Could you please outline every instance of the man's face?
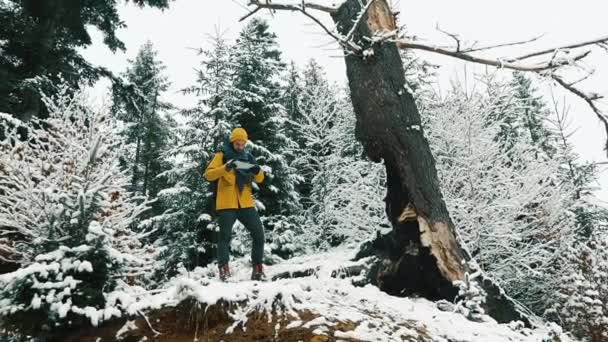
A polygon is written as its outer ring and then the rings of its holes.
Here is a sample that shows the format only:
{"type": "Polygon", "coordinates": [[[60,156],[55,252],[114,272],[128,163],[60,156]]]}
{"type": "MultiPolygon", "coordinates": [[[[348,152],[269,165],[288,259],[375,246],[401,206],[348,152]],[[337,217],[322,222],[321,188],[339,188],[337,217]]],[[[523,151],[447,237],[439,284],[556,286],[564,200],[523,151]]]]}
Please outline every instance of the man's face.
{"type": "Polygon", "coordinates": [[[246,141],[242,140],[235,140],[233,143],[233,147],[235,151],[240,152],[241,152],[245,149],[246,141]]]}

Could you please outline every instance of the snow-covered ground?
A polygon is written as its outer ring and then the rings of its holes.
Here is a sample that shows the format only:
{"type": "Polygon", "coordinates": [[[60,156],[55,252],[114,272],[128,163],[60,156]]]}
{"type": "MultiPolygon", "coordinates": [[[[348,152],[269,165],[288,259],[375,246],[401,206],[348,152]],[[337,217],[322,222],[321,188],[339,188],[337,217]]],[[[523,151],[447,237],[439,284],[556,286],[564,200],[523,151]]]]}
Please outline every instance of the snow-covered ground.
{"type": "MultiPolygon", "coordinates": [[[[185,273],[171,280],[164,289],[151,292],[143,292],[130,298],[140,298],[129,303],[129,312],[175,305],[189,297],[209,306],[225,300],[236,304],[230,314],[235,323],[227,329],[227,333],[246,324],[248,315],[255,312],[267,314],[270,322],[273,314],[292,315],[293,321],[281,329],[304,327],[313,329],[316,334],[333,334],[333,338],[349,338],[365,341],[394,341],[413,340],[436,341],[542,341],[549,336],[549,328],[524,329],[514,324],[498,324],[492,320],[482,323],[469,321],[461,314],[439,310],[434,302],[419,298],[401,298],[388,295],[374,286],[356,287],[351,284],[352,278],[332,278],[331,273],[340,267],[353,266],[351,250],[338,250],[293,259],[267,268],[268,278],[290,271],[294,272],[312,269],[318,270],[312,275],[307,277],[261,282],[249,281],[250,269],[244,259],[233,261],[232,266],[233,276],[230,282],[220,282],[213,265],[206,268],[198,268],[193,272],[185,273]],[[309,311],[320,316],[310,321],[300,320],[298,313],[309,311]],[[338,331],[329,327],[351,321],[351,328],[347,331],[338,331]]],[[[560,341],[570,341],[563,334],[560,341]]]]}

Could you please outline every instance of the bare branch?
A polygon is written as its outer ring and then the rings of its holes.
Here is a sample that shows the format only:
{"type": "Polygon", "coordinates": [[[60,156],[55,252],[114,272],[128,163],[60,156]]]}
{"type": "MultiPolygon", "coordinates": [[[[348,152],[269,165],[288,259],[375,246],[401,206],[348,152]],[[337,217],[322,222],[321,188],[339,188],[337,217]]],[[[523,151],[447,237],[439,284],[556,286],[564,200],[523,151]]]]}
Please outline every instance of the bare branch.
{"type": "Polygon", "coordinates": [[[539,36],[532,38],[528,40],[521,41],[508,43],[493,45],[483,47],[475,48],[471,48],[463,50],[461,51],[466,53],[482,51],[499,48],[518,45],[521,45],[533,42],[541,38],[544,35],[539,35],[539,36]]]}
{"type": "Polygon", "coordinates": [[[591,72],[589,72],[584,76],[575,81],[570,82],[569,85],[572,86],[576,85],[576,84],[581,82],[587,79],[594,74],[594,73],[593,69],[591,72]]]}
{"type": "Polygon", "coordinates": [[[342,6],[345,1],[343,0],[335,0],[328,3],[323,1],[307,0],[299,0],[295,1],[285,0],[280,1],[272,0],[274,1],[258,0],[250,0],[248,6],[254,5],[259,7],[272,9],[279,10],[302,11],[303,8],[313,9],[332,14],[337,13],[339,8],[342,6]]]}
{"type": "Polygon", "coordinates": [[[572,64],[571,62],[580,60],[586,57],[591,51],[587,51],[574,57],[570,60],[559,60],[533,65],[518,64],[499,59],[492,59],[477,57],[461,51],[450,50],[435,46],[409,42],[409,41],[402,39],[395,40],[398,48],[405,49],[417,49],[449,56],[471,62],[488,65],[496,67],[522,71],[531,71],[535,72],[544,71],[557,68],[563,66],[572,64]]]}
{"type": "Polygon", "coordinates": [[[456,41],[456,52],[461,52],[461,42],[459,37],[457,34],[453,34],[443,30],[439,28],[438,22],[436,25],[436,30],[447,35],[456,41]]]}
{"type": "Polygon", "coordinates": [[[260,10],[263,7],[256,7],[255,9],[251,11],[247,14],[239,19],[239,22],[241,22],[245,20],[260,10]]]}
{"type": "MultiPolygon", "coordinates": [[[[608,134],[608,118],[601,111],[596,105],[596,101],[604,97],[595,93],[587,94],[572,85],[556,74],[552,74],[551,77],[559,84],[564,88],[581,98],[591,107],[593,111],[603,124],[606,131],[608,134]]],[[[608,143],[607,141],[605,148],[608,151],[608,143]]]]}
{"type": "MultiPolygon", "coordinates": [[[[566,89],[586,101],[603,124],[608,135],[608,118],[597,106],[596,101],[603,97],[598,94],[586,94],[574,85],[588,78],[593,72],[589,72],[586,76],[574,82],[568,82],[554,73],[561,67],[568,66],[581,67],[577,62],[590,55],[591,49],[577,54],[570,54],[569,50],[592,45],[597,45],[608,52],[608,36],[555,48],[547,49],[508,59],[496,58],[485,58],[472,55],[471,53],[503,47],[526,44],[538,40],[541,36],[523,41],[486,46],[478,48],[473,47],[462,49],[460,36],[441,30],[437,24],[437,30],[451,37],[456,43],[456,49],[427,44],[423,44],[407,38],[398,36],[398,30],[378,32],[372,32],[372,37],[361,37],[371,43],[394,42],[399,49],[414,49],[432,52],[475,63],[487,65],[496,67],[527,72],[534,72],[542,76],[549,76],[566,89]],[[525,59],[552,54],[546,61],[530,64],[520,63],[525,59]]],[[[262,8],[274,10],[285,10],[301,12],[312,20],[343,47],[346,53],[361,54],[364,48],[351,41],[365,15],[375,0],[368,0],[366,4],[359,0],[361,9],[348,33],[344,36],[331,30],[314,16],[308,13],[307,9],[312,9],[332,14],[336,14],[340,8],[347,0],[334,0],[328,4],[319,0],[267,0],[249,0],[249,5],[258,6],[240,20],[248,18],[262,8]]],[[[608,139],[605,147],[608,151],[608,139]]]]}
{"type": "Polygon", "coordinates": [[[539,51],[527,54],[519,57],[513,58],[509,60],[510,62],[519,61],[526,59],[543,55],[553,53],[558,50],[562,50],[571,49],[592,45],[601,45],[599,46],[605,45],[608,41],[608,36],[604,36],[599,38],[583,42],[568,45],[539,51]]]}
{"type": "Polygon", "coordinates": [[[309,13],[304,10],[300,11],[320,26],[324,31],[338,42],[347,49],[354,52],[360,52],[362,49],[353,42],[345,40],[334,33],[328,28],[318,19],[309,13]]]}
{"type": "Polygon", "coordinates": [[[344,1],[334,1],[331,6],[318,4],[318,2],[301,0],[296,3],[290,3],[286,0],[280,2],[265,0],[250,0],[249,5],[254,5],[258,7],[240,20],[243,20],[249,17],[260,9],[265,8],[275,10],[284,10],[300,12],[312,20],[324,30],[327,34],[333,38],[348,51],[356,53],[359,53],[363,50],[358,45],[351,41],[342,37],[341,35],[335,33],[326,26],[317,18],[305,10],[310,8],[330,13],[335,13],[344,1]]]}

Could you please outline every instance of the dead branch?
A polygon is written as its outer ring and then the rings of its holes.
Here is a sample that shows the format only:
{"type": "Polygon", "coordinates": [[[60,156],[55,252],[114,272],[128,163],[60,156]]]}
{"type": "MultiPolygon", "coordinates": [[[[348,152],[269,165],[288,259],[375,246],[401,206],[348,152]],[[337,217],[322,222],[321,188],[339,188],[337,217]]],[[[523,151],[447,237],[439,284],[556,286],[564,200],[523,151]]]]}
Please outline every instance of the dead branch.
{"type": "MultiPolygon", "coordinates": [[[[601,111],[596,105],[596,101],[603,98],[600,94],[594,93],[588,94],[575,87],[570,83],[567,82],[562,78],[554,73],[550,76],[554,80],[564,88],[581,98],[588,104],[596,115],[604,125],[606,132],[608,132],[608,118],[601,111]]],[[[607,140],[605,147],[606,150],[608,150],[608,142],[607,140]]]]}
{"type": "Polygon", "coordinates": [[[435,28],[440,32],[450,37],[454,40],[455,40],[456,46],[456,52],[461,52],[461,42],[459,36],[456,34],[450,33],[441,29],[437,23],[435,28]]]}
{"type": "Polygon", "coordinates": [[[521,41],[492,45],[477,48],[471,47],[472,48],[462,50],[462,52],[469,53],[473,52],[486,51],[492,49],[500,48],[505,47],[519,45],[527,44],[535,41],[541,38],[544,35],[540,35],[538,36],[527,40],[521,41]]]}
{"type": "MultiPolygon", "coordinates": [[[[312,20],[326,32],[330,36],[333,38],[348,51],[358,53],[362,51],[361,47],[360,47],[350,39],[346,39],[340,35],[332,31],[317,18],[308,12],[306,9],[309,8],[329,13],[333,13],[337,12],[338,8],[342,5],[343,1],[336,1],[329,5],[331,6],[320,4],[318,2],[301,0],[298,4],[291,4],[285,1],[279,3],[268,0],[250,0],[249,5],[258,6],[249,13],[240,19],[240,21],[244,20],[252,15],[259,10],[263,8],[274,10],[284,10],[300,12],[312,20]]],[[[372,0],[368,3],[371,3],[375,0],[372,0]]]]}
{"type": "Polygon", "coordinates": [[[332,13],[336,13],[345,1],[343,0],[335,0],[328,3],[323,1],[307,0],[295,0],[297,1],[284,0],[279,2],[266,0],[250,0],[248,4],[250,6],[255,6],[278,10],[300,11],[303,9],[312,9],[332,14],[332,13]]]}
{"type": "Polygon", "coordinates": [[[555,53],[555,51],[562,50],[573,49],[593,45],[601,45],[599,46],[605,45],[608,41],[608,36],[604,36],[599,38],[587,41],[576,43],[555,48],[548,49],[534,52],[514,58],[513,58],[508,61],[520,61],[526,59],[543,55],[555,53]]]}
{"type": "Polygon", "coordinates": [[[496,67],[529,72],[539,72],[559,68],[559,67],[573,64],[570,62],[580,60],[586,57],[590,52],[589,50],[574,57],[570,60],[556,60],[538,64],[527,65],[514,63],[501,59],[493,59],[477,57],[461,51],[451,50],[436,46],[417,43],[414,43],[403,39],[394,40],[394,41],[399,49],[414,49],[427,51],[448,56],[467,61],[496,67]]]}
{"type": "Polygon", "coordinates": [[[586,80],[587,79],[595,73],[595,70],[590,70],[585,76],[581,77],[578,79],[569,83],[570,86],[574,86],[576,84],[586,80]]]}
{"type": "MultiPolygon", "coordinates": [[[[608,136],[608,118],[597,106],[596,101],[603,98],[596,94],[587,94],[574,86],[576,84],[588,78],[593,72],[587,72],[586,76],[574,82],[568,82],[554,73],[561,68],[568,66],[581,66],[575,62],[579,62],[590,54],[590,50],[564,57],[563,54],[569,54],[572,49],[596,45],[608,52],[608,36],[530,53],[514,58],[485,58],[472,55],[471,53],[503,47],[524,44],[538,40],[540,36],[524,41],[493,45],[477,48],[462,49],[460,37],[456,34],[445,32],[437,26],[437,30],[441,31],[456,41],[456,47],[452,48],[420,43],[414,40],[399,36],[398,30],[373,32],[371,37],[361,37],[371,45],[391,42],[401,49],[416,49],[444,55],[470,62],[501,68],[536,73],[542,76],[549,76],[565,89],[583,99],[591,108],[604,125],[608,136]],[[551,54],[550,58],[542,62],[525,64],[521,62],[534,57],[543,56],[551,54]]],[[[306,9],[312,9],[335,15],[346,0],[335,0],[329,4],[314,0],[250,0],[249,5],[257,6],[254,10],[240,20],[244,20],[262,8],[280,10],[299,11],[311,19],[342,46],[346,52],[351,52],[360,55],[364,48],[353,42],[355,32],[375,0],[359,1],[361,9],[355,20],[354,25],[345,36],[334,32],[325,26],[319,19],[308,13],[306,9]]],[[[608,151],[608,138],[605,146],[608,151]]]]}
{"type": "Polygon", "coordinates": [[[256,13],[257,12],[261,9],[263,8],[261,7],[256,7],[255,9],[251,11],[247,14],[239,19],[239,22],[241,22],[245,20],[256,13]]]}

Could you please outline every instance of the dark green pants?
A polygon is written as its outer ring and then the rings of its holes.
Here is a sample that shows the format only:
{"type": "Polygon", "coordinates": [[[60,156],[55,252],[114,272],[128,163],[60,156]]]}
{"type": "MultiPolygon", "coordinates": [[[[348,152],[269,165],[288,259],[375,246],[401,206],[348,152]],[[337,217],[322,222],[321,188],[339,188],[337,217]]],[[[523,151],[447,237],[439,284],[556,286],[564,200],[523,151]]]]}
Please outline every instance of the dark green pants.
{"type": "Polygon", "coordinates": [[[262,263],[263,259],[264,243],[264,233],[262,224],[258,213],[255,208],[241,208],[239,209],[226,209],[218,210],[218,214],[220,230],[218,245],[218,264],[221,265],[228,263],[230,251],[230,244],[232,236],[232,227],[237,219],[241,222],[250,233],[252,238],[252,244],[251,259],[254,265],[262,263]]]}

